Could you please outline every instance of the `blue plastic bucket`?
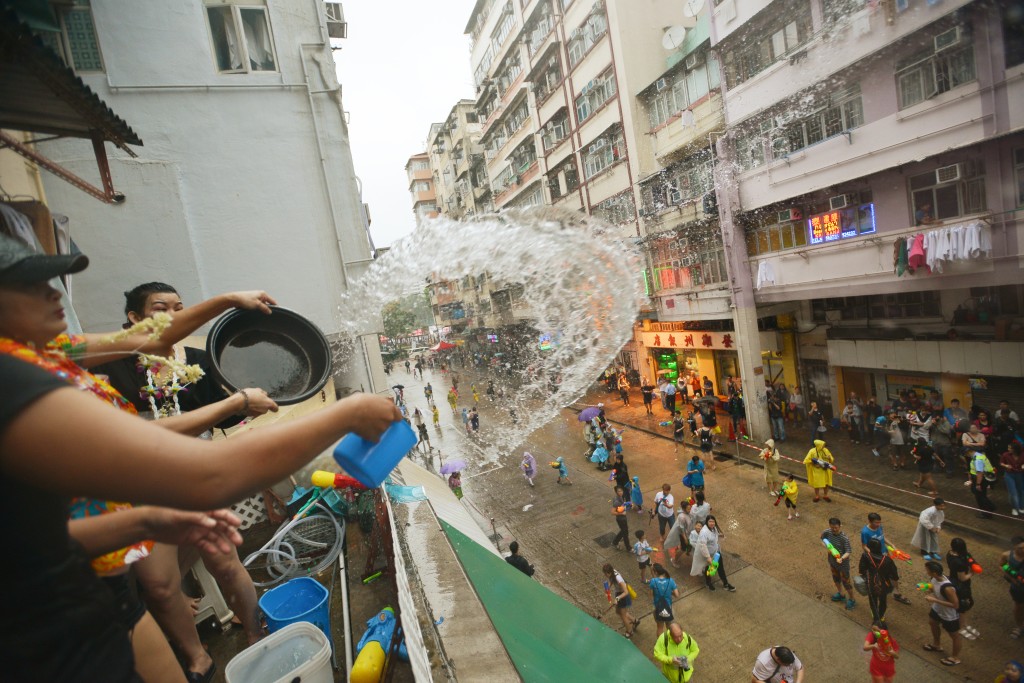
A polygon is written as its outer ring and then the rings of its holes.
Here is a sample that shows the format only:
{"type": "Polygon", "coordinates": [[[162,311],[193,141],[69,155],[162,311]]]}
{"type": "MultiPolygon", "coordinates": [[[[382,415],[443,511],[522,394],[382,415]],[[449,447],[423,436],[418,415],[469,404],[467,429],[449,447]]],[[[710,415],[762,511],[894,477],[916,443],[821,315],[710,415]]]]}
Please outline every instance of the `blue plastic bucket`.
{"type": "Polygon", "coordinates": [[[266,616],[268,631],[273,633],[291,624],[299,622],[308,622],[320,629],[327,637],[333,648],[333,640],[331,636],[329,612],[329,592],[317,580],[307,577],[300,577],[291,580],[266,592],[259,600],[259,605],[266,616]]]}

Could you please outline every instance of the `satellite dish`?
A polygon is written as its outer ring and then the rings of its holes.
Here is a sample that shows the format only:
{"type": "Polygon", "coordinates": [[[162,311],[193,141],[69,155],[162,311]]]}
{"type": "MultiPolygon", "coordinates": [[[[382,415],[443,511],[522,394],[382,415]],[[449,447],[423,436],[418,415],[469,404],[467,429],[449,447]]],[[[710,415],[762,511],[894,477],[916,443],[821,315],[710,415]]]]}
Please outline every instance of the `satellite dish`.
{"type": "Polygon", "coordinates": [[[706,0],[686,0],[683,9],[683,15],[689,18],[696,17],[703,8],[706,0]]]}
{"type": "Polygon", "coordinates": [[[675,25],[666,29],[663,35],[662,44],[663,48],[667,50],[675,50],[682,46],[684,40],[686,35],[686,28],[679,25],[675,25]]]}

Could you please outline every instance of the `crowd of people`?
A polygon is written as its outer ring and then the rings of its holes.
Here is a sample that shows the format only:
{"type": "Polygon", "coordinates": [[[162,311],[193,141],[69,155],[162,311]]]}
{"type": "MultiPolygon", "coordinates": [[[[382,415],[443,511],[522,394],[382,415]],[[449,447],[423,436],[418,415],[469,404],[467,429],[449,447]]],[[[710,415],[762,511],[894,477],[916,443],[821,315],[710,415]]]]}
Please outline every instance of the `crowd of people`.
{"type": "MultiPolygon", "coordinates": [[[[906,541],[920,552],[924,564],[918,587],[928,605],[927,620],[932,637],[922,649],[939,655],[939,663],[950,668],[959,665],[964,643],[979,638],[978,628],[967,620],[974,604],[970,582],[979,568],[961,537],[941,542],[946,502],[938,495],[932,473],[935,468],[966,471],[982,516],[988,517],[994,508],[984,495],[999,469],[1006,480],[1010,515],[1019,516],[1024,493],[1020,481],[1023,465],[1018,417],[1006,401],[1001,402],[993,419],[984,408],[961,409],[956,398],[946,407],[935,391],[924,401],[909,389],[882,408],[873,398],[863,403],[852,393],[838,424],[852,442],[872,444],[878,457],[887,449],[895,471],[911,457],[918,475],[914,485],[935,497],[930,506],[921,512],[914,535],[906,541]]],[[[688,680],[693,672],[693,658],[685,650],[697,644],[675,621],[671,601],[679,596],[680,587],[661,564],[651,562],[651,543],[660,543],[671,566],[680,567],[687,558],[691,576],[698,577],[709,590],[715,590],[718,576],[725,590],[731,590],[722,560],[722,535],[706,497],[704,460],[713,443],[716,405],[743,402],[739,390],[732,390],[727,400],[703,401],[704,383],[694,383],[691,377],[680,385],[663,381],[658,389],[642,378],[640,387],[646,414],[653,415],[654,394],[660,393],[663,408],[670,413],[673,439],[685,443],[687,432],[701,449],[686,462],[685,497],[678,499],[667,482],[657,492],[647,513],[657,520],[659,539],[648,542],[642,529],[631,547],[643,582],[649,585],[657,634],[653,653],[668,680],[688,680]],[[687,420],[680,413],[688,403],[692,408],[687,420]]],[[[867,599],[872,621],[862,647],[870,653],[869,672],[874,682],[893,681],[900,648],[886,619],[889,599],[909,606],[912,600],[900,590],[900,568],[911,558],[886,540],[879,513],[871,513],[861,531],[856,571],[850,572],[854,547],[836,516],[830,517],[828,528],[820,533],[830,578],[836,589],[831,599],[854,611],[860,594],[867,599]]],[[[792,474],[779,472],[779,443],[786,440],[785,426],[802,419],[809,422],[812,445],[803,460],[814,503],[829,503],[836,460],[823,437],[835,432],[814,403],[804,412],[798,388],[790,394],[782,386],[769,388],[767,406],[773,434],[761,452],[767,491],[785,504],[789,520],[799,519],[797,504],[800,485],[792,474]]],[[[1024,537],[1015,537],[999,561],[1001,575],[1008,583],[1015,625],[1008,635],[1017,640],[1024,631],[1024,537]]],[[[801,680],[803,667],[789,649],[779,647],[761,653],[752,681],[801,680]],[[793,666],[786,679],[777,677],[786,665],[793,666]]],[[[620,574],[609,563],[603,572],[614,579],[610,597],[630,637],[635,629],[635,618],[628,608],[635,605],[620,574]]],[[[612,545],[628,548],[630,495],[617,476],[611,508],[618,530],[612,545]]],[[[607,450],[614,433],[601,404],[599,415],[582,426],[590,458],[597,449],[607,450]]],[[[1019,680],[1020,666],[1014,661],[1006,664],[1005,680],[1019,680]]],[[[737,411],[732,437],[739,438],[745,433],[742,412],[737,411]]]]}

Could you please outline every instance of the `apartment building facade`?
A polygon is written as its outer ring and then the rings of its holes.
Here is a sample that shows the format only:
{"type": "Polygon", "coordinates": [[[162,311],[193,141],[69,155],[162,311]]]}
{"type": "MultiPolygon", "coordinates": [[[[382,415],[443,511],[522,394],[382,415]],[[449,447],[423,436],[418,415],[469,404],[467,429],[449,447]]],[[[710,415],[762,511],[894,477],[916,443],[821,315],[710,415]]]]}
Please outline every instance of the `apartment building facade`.
{"type": "Polygon", "coordinates": [[[994,409],[1001,398],[1023,405],[1022,258],[1024,115],[1012,103],[1024,101],[1024,36],[1019,18],[1002,3],[906,1],[873,3],[808,0],[741,3],[724,0],[712,9],[712,41],[722,67],[727,135],[719,145],[719,159],[728,172],[720,197],[723,240],[733,247],[729,255],[738,318],[744,311],[776,329],[783,342],[780,357],[766,359],[765,378],[803,387],[803,395],[837,414],[851,391],[886,403],[908,388],[994,409]]]}
{"type": "Polygon", "coordinates": [[[408,159],[405,168],[413,211],[418,221],[439,216],[438,198],[429,156],[425,151],[413,155],[408,159]]]}
{"type": "Polygon", "coordinates": [[[479,143],[481,127],[479,123],[474,100],[464,99],[455,104],[444,122],[432,124],[427,140],[427,149],[440,213],[456,220],[492,210],[490,187],[485,174],[483,151],[479,143]]]}

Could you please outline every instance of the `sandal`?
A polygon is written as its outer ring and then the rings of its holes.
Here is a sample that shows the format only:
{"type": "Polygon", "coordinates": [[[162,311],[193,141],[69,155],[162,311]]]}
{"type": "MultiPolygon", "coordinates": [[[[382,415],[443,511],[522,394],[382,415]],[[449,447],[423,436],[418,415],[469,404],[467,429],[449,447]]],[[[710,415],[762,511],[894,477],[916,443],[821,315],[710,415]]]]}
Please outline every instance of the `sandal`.
{"type": "Polygon", "coordinates": [[[1021,637],[1022,633],[1022,629],[1019,627],[1014,627],[1010,632],[1010,637],[1013,639],[1017,639],[1021,637]]]}
{"type": "Polygon", "coordinates": [[[960,664],[962,660],[951,658],[944,658],[939,661],[946,666],[955,666],[960,664]]]}
{"type": "Polygon", "coordinates": [[[966,627],[957,632],[964,638],[970,640],[975,640],[978,636],[970,631],[966,627]]]}
{"type": "Polygon", "coordinates": [[[945,651],[941,647],[937,647],[931,644],[932,643],[928,643],[923,646],[924,650],[932,652],[942,653],[945,651]]]}
{"type": "Polygon", "coordinates": [[[216,662],[212,662],[210,666],[205,673],[202,673],[190,671],[186,671],[186,680],[189,683],[209,683],[212,679],[217,670],[216,662]]]}

